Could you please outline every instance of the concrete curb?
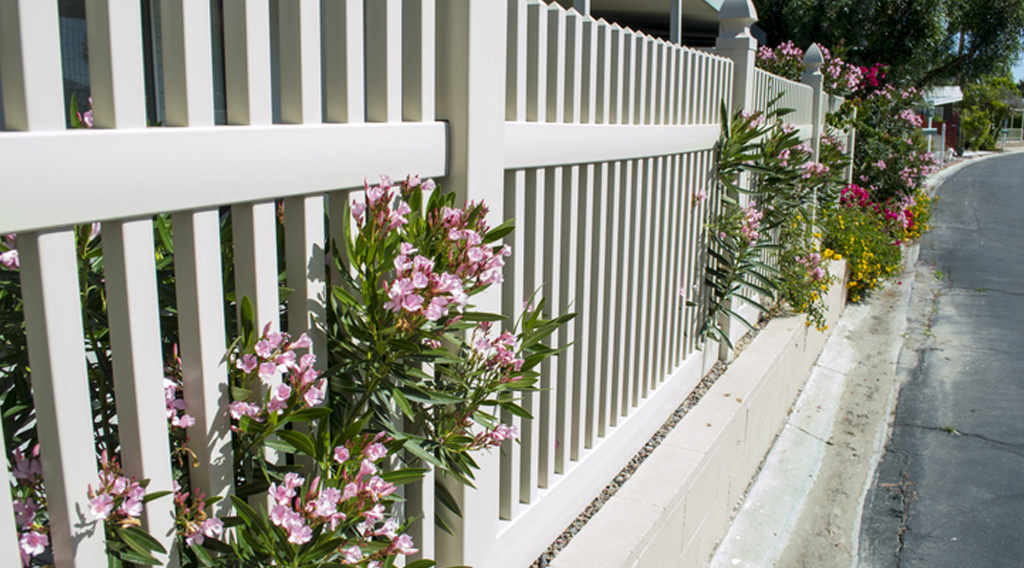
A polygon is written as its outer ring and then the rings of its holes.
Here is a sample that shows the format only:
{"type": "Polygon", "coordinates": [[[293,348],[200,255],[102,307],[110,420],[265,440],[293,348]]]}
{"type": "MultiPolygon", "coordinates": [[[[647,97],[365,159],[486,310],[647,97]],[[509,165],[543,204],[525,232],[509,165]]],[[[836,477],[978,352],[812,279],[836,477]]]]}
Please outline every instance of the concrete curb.
{"type": "MultiPolygon", "coordinates": [[[[829,336],[806,326],[802,315],[773,319],[735,359],[694,408],[690,410],[634,474],[552,562],[550,568],[628,568],[654,566],[703,566],[729,524],[730,515],[744,494],[812,368],[829,336]]],[[[834,330],[845,304],[845,287],[837,284],[828,293],[828,323],[834,330]]]]}
{"type": "MultiPolygon", "coordinates": [[[[746,498],[710,562],[711,568],[763,568],[775,565],[785,548],[804,507],[807,495],[817,479],[847,386],[847,375],[857,366],[854,334],[861,322],[872,314],[873,305],[869,303],[849,305],[840,319],[836,330],[824,347],[785,425],[765,459],[764,465],[751,485],[746,498]]],[[[894,382],[893,386],[886,395],[885,420],[878,424],[872,450],[875,465],[884,448],[898,392],[898,383],[894,382]]],[[[899,310],[894,316],[904,323],[896,332],[897,338],[905,325],[917,248],[913,245],[906,253],[909,268],[903,273],[899,310]]],[[[874,464],[858,500],[862,503],[874,474],[874,464]]],[[[853,555],[856,559],[857,534],[855,530],[853,555]]],[[[895,342],[892,349],[899,352],[902,342],[895,342]]]]}

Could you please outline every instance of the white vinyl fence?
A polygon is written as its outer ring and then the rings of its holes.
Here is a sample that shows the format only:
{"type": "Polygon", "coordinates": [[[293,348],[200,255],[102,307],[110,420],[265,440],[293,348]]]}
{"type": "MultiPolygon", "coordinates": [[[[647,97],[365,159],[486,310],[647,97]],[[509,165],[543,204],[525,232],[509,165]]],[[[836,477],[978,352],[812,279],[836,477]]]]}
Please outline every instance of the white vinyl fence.
{"type": "MultiPolygon", "coordinates": [[[[96,128],[66,130],[57,2],[0,0],[0,68],[6,129],[0,132],[0,234],[17,233],[35,400],[57,567],[104,566],[103,531],[88,521],[87,485],[97,479],[73,235],[74,225],[101,221],[123,464],[127,475],[152,479],[151,490],[170,487],[152,217],[172,212],[185,399],[198,424],[188,431],[200,465],[191,479],[207,495],[226,495],[231,486],[230,436],[222,355],[231,338],[225,336],[219,215],[222,207],[231,206],[237,295],[253,297],[257,321],[272,321],[293,334],[310,331],[322,362],[326,340],[311,323],[324,314],[324,210],[338,223],[350,192],[378,174],[436,176],[445,188],[491,205],[492,224],[513,216],[518,223],[504,285],[484,296],[482,309],[513,314],[538,286],[554,311],[578,311],[579,317],[552,340],[573,347],[543,370],[543,389],[524,400],[536,420],[508,419],[520,426],[522,441],[481,457],[476,489],[453,487],[465,513],[453,538],[426,522],[414,536],[425,557],[483,568],[523,568],[532,562],[662,424],[718,355],[696,342],[700,314],[684,304],[704,272],[702,229],[719,200],[712,183],[720,104],[762,111],[773,92],[784,91],[783,104],[798,109],[789,119],[811,135],[817,89],[737,66],[732,59],[675,45],[558,7],[526,0],[223,0],[223,43],[228,125],[214,125],[210,3],[206,0],[160,0],[164,126],[147,128],[139,2],[87,0],[89,70],[96,128]],[[279,323],[276,211],[283,202],[289,319],[279,323]],[[750,100],[736,100],[736,77],[749,77],[750,100]],[[275,57],[281,76],[271,80],[275,57]]],[[[164,498],[148,505],[144,523],[162,542],[170,543],[172,503],[164,498]]],[[[17,558],[9,492],[0,489],[0,558],[17,558]]],[[[432,477],[423,487],[410,489],[409,512],[433,517],[432,477]]],[[[748,38],[750,21],[736,17],[725,26],[748,38]]]]}

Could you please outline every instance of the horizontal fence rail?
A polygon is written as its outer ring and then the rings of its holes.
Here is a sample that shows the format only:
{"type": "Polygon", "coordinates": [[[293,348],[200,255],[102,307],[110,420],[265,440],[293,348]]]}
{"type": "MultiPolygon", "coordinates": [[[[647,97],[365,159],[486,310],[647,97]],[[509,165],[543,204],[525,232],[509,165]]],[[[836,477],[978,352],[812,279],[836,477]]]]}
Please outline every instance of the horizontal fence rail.
{"type": "MultiPolygon", "coordinates": [[[[731,108],[736,69],[731,59],[671,43],[560,7],[532,0],[464,0],[448,5],[434,0],[224,1],[222,12],[203,1],[160,1],[152,51],[160,69],[159,93],[146,91],[146,56],[139,3],[86,0],[90,85],[95,123],[92,129],[67,129],[57,3],[29,0],[0,0],[0,76],[3,98],[0,234],[17,233],[32,382],[57,567],[104,565],[103,527],[82,530],[89,507],[86,487],[98,478],[88,370],[76,251],[79,226],[100,223],[122,461],[127,475],[152,479],[151,491],[171,487],[171,465],[163,401],[163,298],[156,278],[159,246],[172,246],[177,321],[185,400],[197,423],[187,431],[198,465],[190,474],[193,484],[210,496],[224,497],[234,491],[224,352],[234,337],[225,308],[226,273],[237,297],[251,297],[256,319],[295,335],[308,331],[323,369],[327,340],[317,323],[325,320],[330,243],[347,237],[342,222],[365,179],[381,174],[431,176],[472,198],[474,168],[491,167],[498,186],[483,190],[518,227],[507,239],[514,251],[497,294],[500,310],[514,319],[537,290],[552,314],[573,311],[578,317],[550,340],[565,353],[543,365],[540,391],[524,394],[523,406],[536,418],[501,417],[519,428],[522,439],[485,460],[459,535],[450,538],[423,521],[411,532],[422,557],[486,568],[527,567],[657,431],[717,357],[697,337],[705,306],[706,224],[723,206],[714,175],[721,105],[731,108]],[[499,70],[505,84],[483,85],[473,64],[499,70]],[[147,126],[147,100],[159,99],[162,126],[147,126]],[[496,114],[484,115],[474,103],[494,92],[496,114]],[[281,274],[291,293],[282,319],[281,274]],[[470,44],[465,69],[449,65],[470,44]],[[169,227],[166,244],[153,239],[158,227],[169,227]],[[221,258],[228,238],[232,257],[221,258]]],[[[763,111],[779,93],[781,106],[797,109],[785,120],[811,133],[814,90],[756,69],[750,110],[763,111]]],[[[173,504],[167,498],[148,505],[145,527],[171,550],[173,504]]],[[[406,491],[406,514],[434,519],[434,477],[406,491]]],[[[10,495],[0,488],[0,558],[18,555],[10,495]]],[[[214,512],[230,512],[227,499],[214,512]]]]}

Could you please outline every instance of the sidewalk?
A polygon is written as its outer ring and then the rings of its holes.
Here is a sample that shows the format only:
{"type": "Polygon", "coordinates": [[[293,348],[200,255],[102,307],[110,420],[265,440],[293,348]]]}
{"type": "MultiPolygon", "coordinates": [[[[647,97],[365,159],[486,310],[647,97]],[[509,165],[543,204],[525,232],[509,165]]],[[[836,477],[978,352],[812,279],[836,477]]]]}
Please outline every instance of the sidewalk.
{"type": "MultiPolygon", "coordinates": [[[[906,326],[928,316],[931,305],[921,294],[912,294],[918,278],[931,279],[930,272],[916,268],[918,245],[907,248],[904,274],[861,304],[848,306],[833,336],[829,340],[789,418],[710,563],[711,567],[846,567],[857,566],[861,517],[864,501],[887,440],[901,382],[900,353],[915,348],[906,338],[906,326]]],[[[933,189],[963,167],[1001,154],[987,153],[962,159],[928,179],[933,189]]],[[[1024,145],[1008,148],[1008,153],[1024,150],[1024,145]]]]}

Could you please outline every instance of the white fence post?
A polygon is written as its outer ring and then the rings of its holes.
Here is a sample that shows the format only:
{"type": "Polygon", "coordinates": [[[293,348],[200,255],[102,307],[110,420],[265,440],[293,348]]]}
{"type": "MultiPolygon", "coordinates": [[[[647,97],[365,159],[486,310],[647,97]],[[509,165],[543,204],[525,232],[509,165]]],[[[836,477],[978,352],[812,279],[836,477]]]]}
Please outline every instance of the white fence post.
{"type": "MultiPolygon", "coordinates": [[[[462,199],[487,202],[490,208],[489,222],[492,227],[504,220],[504,149],[506,34],[507,5],[497,0],[448,0],[437,4],[438,63],[437,68],[437,116],[449,123],[449,170],[444,182],[446,190],[455,190],[462,199]]],[[[499,517],[500,484],[500,456],[497,451],[482,452],[476,459],[480,468],[475,474],[475,489],[454,481],[442,480],[462,507],[462,518],[452,520],[453,535],[438,531],[437,559],[440,565],[467,565],[483,567],[493,565],[499,517]]],[[[501,311],[501,287],[497,285],[473,299],[479,310],[496,313],[501,311]]]]}
{"type": "MultiPolygon", "coordinates": [[[[720,31],[716,43],[716,53],[733,61],[733,74],[731,104],[727,100],[725,105],[728,111],[745,110],[754,110],[754,87],[757,40],[750,34],[750,28],[758,19],[752,0],[725,0],[719,13],[720,31]]],[[[724,320],[719,324],[732,342],[739,339],[746,328],[732,317],[723,315],[724,320]]],[[[729,307],[749,320],[757,315],[753,308],[744,304],[738,305],[733,301],[729,307]]],[[[723,342],[719,347],[719,359],[726,361],[732,358],[734,352],[723,342]]],[[[739,182],[742,187],[750,187],[750,176],[746,173],[742,173],[739,182]]],[[[712,101],[717,112],[718,102],[712,101]]],[[[741,196],[731,196],[737,199],[741,196]]]]}
{"type": "Polygon", "coordinates": [[[757,40],[750,34],[750,28],[757,20],[757,14],[751,0],[725,0],[719,13],[720,31],[716,43],[716,54],[729,58],[734,62],[732,100],[731,110],[750,109],[753,98],[754,75],[757,40]]]}

